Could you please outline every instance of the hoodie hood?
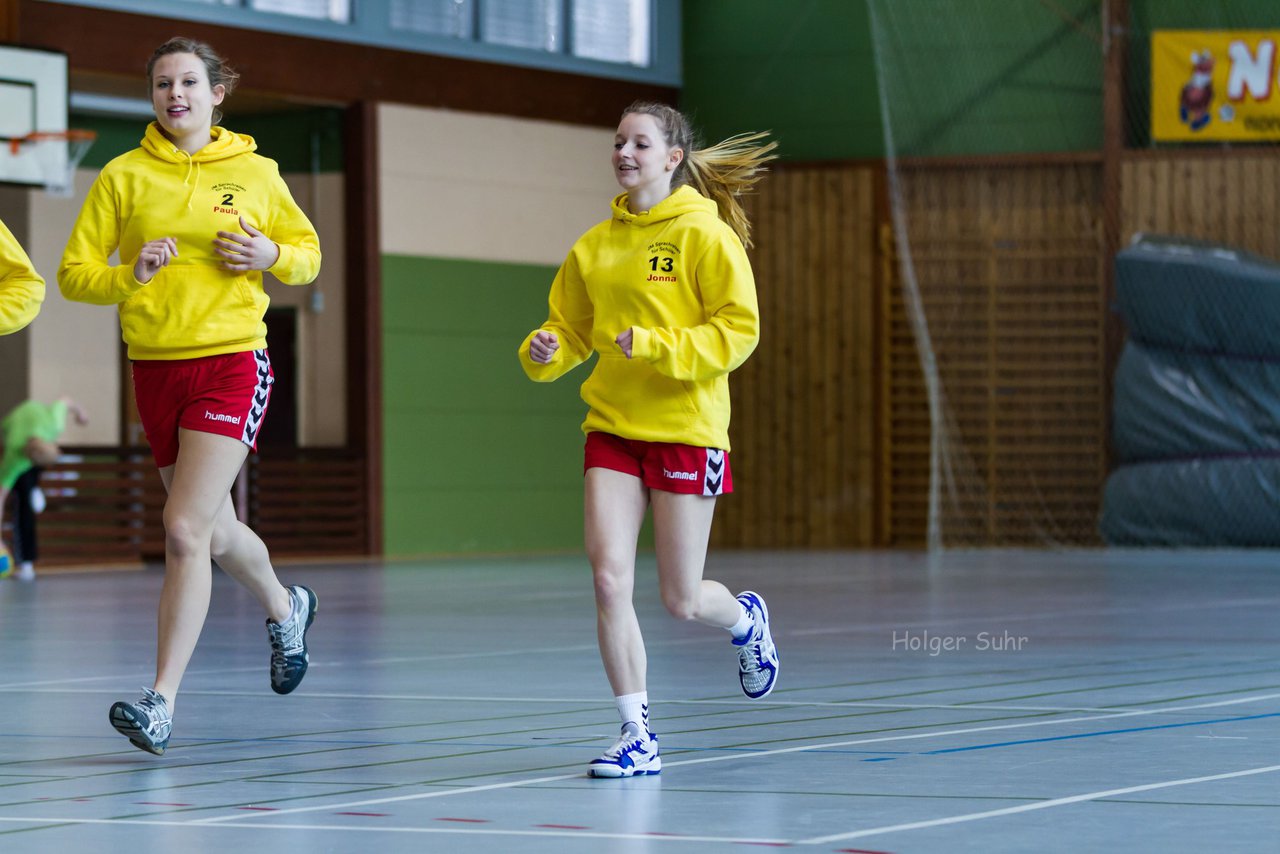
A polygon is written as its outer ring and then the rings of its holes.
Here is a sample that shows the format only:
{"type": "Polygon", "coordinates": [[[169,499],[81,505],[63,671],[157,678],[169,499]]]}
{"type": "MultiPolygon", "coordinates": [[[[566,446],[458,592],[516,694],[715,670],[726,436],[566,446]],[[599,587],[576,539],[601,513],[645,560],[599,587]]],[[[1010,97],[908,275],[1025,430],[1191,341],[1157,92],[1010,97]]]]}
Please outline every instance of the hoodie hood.
{"type": "Polygon", "coordinates": [[[200,164],[218,161],[255,151],[257,147],[252,137],[235,133],[220,126],[212,126],[210,142],[192,155],[176,146],[163,134],[158,123],[153,121],[148,126],[140,145],[143,150],[163,161],[185,166],[184,186],[190,187],[187,197],[187,206],[189,210],[200,179],[200,164]]]}
{"type": "Polygon", "coordinates": [[[192,162],[210,162],[224,159],[256,150],[257,146],[252,137],[230,131],[220,126],[212,126],[211,131],[211,141],[194,154],[188,154],[174,145],[162,132],[157,122],[153,121],[148,126],[140,146],[150,154],[164,161],[186,165],[192,162]]]}
{"type": "Polygon", "coordinates": [[[698,212],[706,213],[714,217],[718,217],[718,208],[714,201],[706,198],[688,185],[682,185],[676,189],[666,198],[649,210],[636,214],[631,213],[627,206],[628,194],[623,193],[614,198],[612,205],[613,219],[642,228],[655,223],[671,219],[687,213],[698,212]]]}

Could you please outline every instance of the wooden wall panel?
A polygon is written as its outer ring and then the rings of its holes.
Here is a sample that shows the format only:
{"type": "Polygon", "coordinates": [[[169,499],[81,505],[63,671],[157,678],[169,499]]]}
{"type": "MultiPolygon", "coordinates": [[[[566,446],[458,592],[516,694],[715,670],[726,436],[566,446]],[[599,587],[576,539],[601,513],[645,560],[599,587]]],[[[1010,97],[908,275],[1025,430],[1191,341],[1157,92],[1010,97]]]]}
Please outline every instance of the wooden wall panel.
{"type": "MultiPolygon", "coordinates": [[[[49,503],[37,521],[37,536],[42,566],[134,564],[164,560],[163,511],[166,493],[147,447],[64,446],[65,457],[45,470],[41,484],[49,503]]],[[[273,556],[322,556],[367,554],[369,517],[366,513],[361,455],[341,449],[275,449],[267,459],[251,453],[247,462],[247,487],[237,514],[264,539],[273,556]]],[[[11,523],[14,517],[11,509],[5,515],[4,541],[12,543],[11,523]]]]}
{"type": "MultiPolygon", "coordinates": [[[[1102,244],[1101,167],[1095,156],[905,164],[899,174],[911,261],[939,383],[934,404],[948,429],[937,439],[942,545],[1098,545],[1097,519],[1107,462],[1105,257],[1102,244]]],[[[877,166],[780,167],[751,201],[757,237],[753,258],[764,325],[759,352],[733,376],[733,461],[740,491],[720,504],[714,543],[757,548],[915,546],[927,544],[934,447],[931,405],[901,274],[900,248],[877,194],[887,186],[877,166]]],[[[1140,230],[1215,241],[1280,258],[1280,159],[1267,152],[1129,152],[1123,167],[1123,233],[1126,240],[1140,230]]]]}
{"type": "Polygon", "coordinates": [[[1194,152],[1181,152],[1132,155],[1124,162],[1122,208],[1124,242],[1139,232],[1176,235],[1227,244],[1274,259],[1280,259],[1280,160],[1273,151],[1256,150],[1207,156],[1194,152]]]}
{"type": "Polygon", "coordinates": [[[876,407],[872,403],[877,384],[874,348],[878,169],[866,165],[779,166],[749,201],[756,245],[751,254],[761,308],[762,338],[755,355],[731,377],[734,410],[731,431],[735,494],[720,501],[712,545],[757,548],[874,546],[875,542],[876,407]]]}
{"type": "Polygon", "coordinates": [[[916,293],[903,290],[902,266],[891,258],[886,264],[885,310],[882,314],[885,464],[881,537],[885,545],[920,546],[928,543],[931,477],[937,468],[942,546],[1089,544],[1097,542],[1096,521],[1105,468],[1104,317],[1098,168],[1090,163],[970,163],[951,166],[902,168],[898,177],[916,293]],[[918,300],[931,348],[937,386],[927,385],[917,344],[918,320],[907,307],[918,300]],[[934,418],[946,424],[935,449],[934,418]]]}

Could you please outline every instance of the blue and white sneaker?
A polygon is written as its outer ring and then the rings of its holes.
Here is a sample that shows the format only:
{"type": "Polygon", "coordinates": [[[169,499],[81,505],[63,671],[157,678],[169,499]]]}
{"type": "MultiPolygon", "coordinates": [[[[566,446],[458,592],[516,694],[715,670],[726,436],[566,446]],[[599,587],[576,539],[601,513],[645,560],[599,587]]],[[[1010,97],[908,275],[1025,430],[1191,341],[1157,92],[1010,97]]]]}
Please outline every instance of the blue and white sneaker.
{"type": "Polygon", "coordinates": [[[770,632],[768,610],[762,597],[751,591],[746,591],[736,596],[753,620],[752,630],[745,638],[731,641],[738,647],[740,682],[743,691],[750,699],[761,699],[772,691],[776,683],[779,667],[779,656],[770,632]]]}
{"type": "Polygon", "coordinates": [[[633,721],[622,726],[621,734],[613,746],[600,757],[589,763],[588,776],[600,778],[622,778],[634,776],[653,775],[660,773],[661,767],[657,736],[650,732],[642,732],[633,721]]]}
{"type": "Polygon", "coordinates": [[[118,701],[111,706],[109,717],[112,726],[138,748],[156,755],[163,755],[169,741],[172,727],[172,716],[165,698],[154,690],[143,687],[143,698],[133,703],[118,701]]]}
{"type": "Polygon", "coordinates": [[[297,585],[289,588],[292,604],[291,616],[281,624],[268,619],[266,625],[272,650],[270,660],[270,676],[272,689],[279,694],[288,694],[298,686],[307,672],[309,661],[306,643],[306,631],[312,623],[318,608],[318,600],[313,591],[303,586],[297,585]]]}

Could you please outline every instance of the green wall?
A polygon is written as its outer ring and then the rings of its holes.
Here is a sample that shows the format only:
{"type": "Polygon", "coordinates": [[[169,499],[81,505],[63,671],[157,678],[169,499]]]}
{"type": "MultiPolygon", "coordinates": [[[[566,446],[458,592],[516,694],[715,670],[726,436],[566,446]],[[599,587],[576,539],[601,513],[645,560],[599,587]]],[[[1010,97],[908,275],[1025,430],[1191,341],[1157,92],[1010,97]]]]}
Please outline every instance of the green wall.
{"type": "Polygon", "coordinates": [[[544,320],[555,267],[387,255],[383,257],[383,397],[386,554],[395,555],[465,552],[579,550],[582,546],[582,421],[586,410],[577,392],[591,365],[582,366],[553,384],[528,381],[515,356],[523,337],[544,320]]]}
{"type": "MultiPolygon", "coordinates": [[[[879,84],[885,86],[896,155],[913,156],[1097,151],[1102,147],[1102,1],[1091,0],[839,0],[685,0],[683,13],[685,81],[682,102],[710,143],[745,130],[773,129],[785,158],[797,161],[843,160],[885,156],[879,84]]],[[[1131,145],[1147,145],[1149,33],[1158,28],[1246,29],[1280,27],[1280,3],[1275,0],[1131,0],[1127,111],[1131,145]]]]}
{"type": "Polygon", "coordinates": [[[897,156],[929,156],[1096,151],[1103,145],[1102,96],[1101,3],[1097,0],[1057,0],[1052,4],[1014,0],[873,0],[879,61],[877,72],[886,92],[897,156]]]}
{"type": "MultiPolygon", "coordinates": [[[[258,144],[258,152],[276,161],[282,172],[309,173],[315,164],[320,172],[341,172],[343,167],[342,124],[343,110],[331,108],[314,108],[286,113],[230,115],[223,121],[234,131],[252,136],[258,144]]],[[[115,157],[138,146],[148,123],[146,119],[123,119],[73,114],[69,118],[69,126],[97,131],[98,136],[82,163],[83,168],[100,168],[115,157]]]]}
{"type": "Polygon", "coordinates": [[[681,103],[708,144],[739,132],[773,129],[784,157],[797,161],[879,157],[883,146],[873,52],[865,0],[683,0],[684,80],[681,103]]]}
{"type": "Polygon", "coordinates": [[[885,86],[898,156],[1094,150],[1101,146],[1101,56],[1096,37],[1100,29],[1098,0],[1058,0],[1052,5],[1020,0],[798,0],[786,4],[764,0],[699,0],[685,3],[685,83],[683,103],[712,141],[742,129],[771,128],[781,143],[782,156],[792,160],[842,160],[885,156],[879,83],[885,86]],[[868,2],[875,4],[874,28],[868,2]]]}

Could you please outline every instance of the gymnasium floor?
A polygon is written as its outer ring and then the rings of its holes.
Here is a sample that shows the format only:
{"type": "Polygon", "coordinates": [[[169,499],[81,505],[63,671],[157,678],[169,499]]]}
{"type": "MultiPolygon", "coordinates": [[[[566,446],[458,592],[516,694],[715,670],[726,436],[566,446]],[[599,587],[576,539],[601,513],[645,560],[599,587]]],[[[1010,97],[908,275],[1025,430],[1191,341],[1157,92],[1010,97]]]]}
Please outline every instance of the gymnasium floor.
{"type": "Polygon", "coordinates": [[[266,636],[256,606],[224,576],[217,576],[210,619],[185,681],[169,752],[159,759],[134,749],[107,724],[108,705],[150,683],[159,571],[60,575],[0,584],[0,690],[6,712],[0,751],[0,852],[266,851],[333,852],[733,852],[780,846],[815,852],[1272,851],[1280,830],[1280,555],[1264,552],[1001,552],[899,553],[718,553],[707,575],[767,595],[782,656],[780,688],[754,704],[739,695],[728,635],[666,618],[658,603],[650,559],[644,560],[637,597],[649,641],[650,692],[665,762],[661,776],[619,781],[587,779],[582,766],[610,744],[618,726],[597,656],[589,574],[580,556],[281,567],[282,579],[315,587],[321,610],[310,635],[313,667],[298,693],[280,698],[268,690],[266,636]]]}

